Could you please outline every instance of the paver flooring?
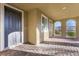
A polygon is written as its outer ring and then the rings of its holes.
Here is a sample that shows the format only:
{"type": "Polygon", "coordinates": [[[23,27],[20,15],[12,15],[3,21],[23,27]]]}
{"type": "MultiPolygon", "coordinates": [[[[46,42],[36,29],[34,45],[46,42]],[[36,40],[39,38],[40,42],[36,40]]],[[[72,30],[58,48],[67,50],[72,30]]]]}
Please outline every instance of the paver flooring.
{"type": "Polygon", "coordinates": [[[68,46],[60,45],[44,44],[41,44],[37,46],[38,45],[34,45],[24,44],[22,45],[20,45],[14,48],[6,50],[7,51],[0,52],[0,55],[3,56],[79,56],[79,47],[68,46]]]}

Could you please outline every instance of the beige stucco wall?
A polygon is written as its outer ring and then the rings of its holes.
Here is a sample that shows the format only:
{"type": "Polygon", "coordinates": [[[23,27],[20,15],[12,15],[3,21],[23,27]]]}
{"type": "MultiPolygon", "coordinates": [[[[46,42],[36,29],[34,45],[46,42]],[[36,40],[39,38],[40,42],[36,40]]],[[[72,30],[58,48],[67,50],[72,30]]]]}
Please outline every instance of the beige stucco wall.
{"type": "MultiPolygon", "coordinates": [[[[49,31],[50,29],[48,27],[48,31],[44,32],[46,31],[42,32],[41,29],[41,25],[42,15],[43,15],[48,19],[45,21],[48,21],[48,25],[50,20],[53,24],[53,20],[46,15],[46,14],[41,11],[42,10],[37,9],[37,19],[38,17],[37,21],[37,25],[38,29],[37,33],[39,33],[35,36],[37,37],[37,41],[39,41],[39,43],[44,41],[49,40],[49,31]]],[[[53,25],[52,26],[53,28],[53,25]]],[[[53,29],[52,28],[52,30],[53,30],[53,29]]]]}
{"type": "Polygon", "coordinates": [[[41,19],[42,13],[44,15],[49,19],[44,13],[37,9],[32,9],[34,10],[30,10],[28,13],[28,39],[29,43],[38,45],[39,43],[45,40],[48,40],[49,38],[49,31],[47,32],[41,32],[41,19]]]}
{"type": "MultiPolygon", "coordinates": [[[[41,31],[41,20],[42,20],[42,15],[44,15],[47,19],[46,21],[48,21],[48,24],[49,24],[49,21],[51,21],[52,24],[53,24],[53,19],[50,18],[50,17],[48,17],[49,16],[42,12],[42,11],[37,9],[37,11],[38,13],[37,13],[38,16],[37,17],[38,17],[38,22],[37,22],[38,26],[37,26],[39,28],[39,35],[37,34],[38,35],[37,38],[38,38],[39,42],[42,42],[47,40],[49,40],[49,31],[50,29],[48,28],[48,31],[45,32],[45,31],[43,32],[41,31]]],[[[52,25],[53,28],[53,25],[52,25]]],[[[52,35],[53,36],[53,34],[52,35]]],[[[48,26],[49,26],[49,25],[48,26]]],[[[52,30],[53,30],[53,29],[52,30]]]]}
{"type": "Polygon", "coordinates": [[[37,9],[36,8],[37,14],[37,23],[36,27],[37,25],[36,32],[36,37],[37,43],[38,45],[41,41],[41,12],[37,9]]]}
{"type": "Polygon", "coordinates": [[[28,32],[27,34],[28,30],[28,12],[24,11],[24,43],[27,43],[28,41],[28,32]]]}
{"type": "Polygon", "coordinates": [[[54,23],[53,25],[53,20],[49,19],[48,23],[49,23],[48,27],[49,26],[48,30],[49,28],[49,38],[53,37],[53,31],[54,33],[53,29],[54,23]]]}

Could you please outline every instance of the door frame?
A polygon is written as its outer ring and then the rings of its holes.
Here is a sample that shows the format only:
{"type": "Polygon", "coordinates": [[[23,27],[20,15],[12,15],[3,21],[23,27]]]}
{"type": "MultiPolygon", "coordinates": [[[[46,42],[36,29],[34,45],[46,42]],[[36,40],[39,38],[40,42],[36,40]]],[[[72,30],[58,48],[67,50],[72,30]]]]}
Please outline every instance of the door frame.
{"type": "MultiPolygon", "coordinates": [[[[0,51],[2,51],[8,49],[9,49],[9,47],[5,48],[4,45],[5,44],[4,41],[5,41],[4,36],[4,22],[5,12],[4,7],[6,6],[13,9],[18,11],[22,13],[22,40],[21,44],[23,44],[24,42],[24,11],[17,8],[8,4],[4,3],[1,4],[2,10],[0,11],[4,10],[3,11],[1,15],[3,16],[1,20],[1,47],[0,51]]],[[[14,45],[12,48],[16,46],[20,45],[19,43],[18,45],[14,45]]]]}
{"type": "MultiPolygon", "coordinates": [[[[47,23],[48,24],[48,17],[46,15],[42,14],[41,15],[41,35],[43,35],[43,38],[42,36],[40,41],[42,42],[46,40],[45,38],[44,35],[44,29],[42,32],[42,21],[43,21],[42,17],[44,17],[46,19],[47,23]]],[[[47,29],[47,33],[48,32],[48,28],[47,29]]],[[[49,36],[46,37],[46,38],[49,37],[49,36]]],[[[47,24],[47,28],[48,27],[48,26],[47,24]]],[[[48,35],[50,34],[46,34],[48,35]]]]}

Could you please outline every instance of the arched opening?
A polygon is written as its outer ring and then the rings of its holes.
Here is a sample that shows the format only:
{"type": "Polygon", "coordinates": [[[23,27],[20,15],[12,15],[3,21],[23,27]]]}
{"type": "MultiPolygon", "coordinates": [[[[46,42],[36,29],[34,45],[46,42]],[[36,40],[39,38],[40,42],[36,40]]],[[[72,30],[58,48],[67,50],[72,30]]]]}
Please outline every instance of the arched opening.
{"type": "Polygon", "coordinates": [[[66,37],[69,38],[76,38],[76,21],[73,19],[69,19],[68,21],[67,19],[66,26],[66,37]]]}
{"type": "Polygon", "coordinates": [[[54,36],[61,36],[61,22],[59,21],[55,21],[54,26],[54,36]]]}

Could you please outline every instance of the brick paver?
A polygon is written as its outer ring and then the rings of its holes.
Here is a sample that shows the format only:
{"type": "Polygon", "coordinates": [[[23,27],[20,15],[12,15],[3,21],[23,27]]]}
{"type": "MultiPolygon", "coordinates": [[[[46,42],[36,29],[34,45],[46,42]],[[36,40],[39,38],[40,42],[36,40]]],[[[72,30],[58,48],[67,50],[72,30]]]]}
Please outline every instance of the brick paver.
{"type": "Polygon", "coordinates": [[[36,45],[22,44],[24,45],[20,45],[14,48],[8,50],[0,53],[0,55],[5,55],[10,56],[8,55],[13,56],[79,56],[79,47],[67,46],[56,45],[48,44],[41,44],[37,46],[36,45]]]}
{"type": "Polygon", "coordinates": [[[14,50],[25,51],[35,53],[49,55],[55,55],[53,56],[58,55],[63,55],[61,56],[65,55],[67,56],[71,56],[74,55],[72,56],[79,55],[79,48],[78,47],[68,46],[55,45],[47,44],[41,44],[38,46],[25,44],[24,45],[18,46],[14,48],[14,50]]]}

